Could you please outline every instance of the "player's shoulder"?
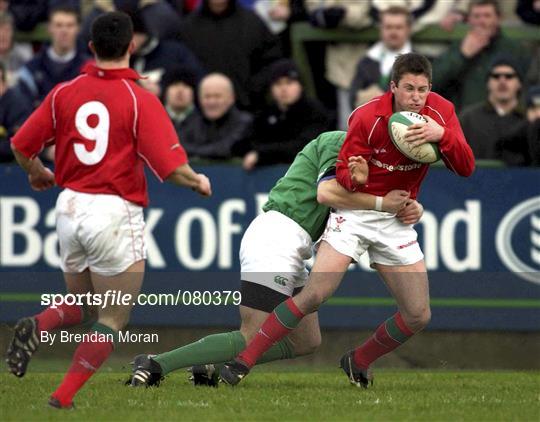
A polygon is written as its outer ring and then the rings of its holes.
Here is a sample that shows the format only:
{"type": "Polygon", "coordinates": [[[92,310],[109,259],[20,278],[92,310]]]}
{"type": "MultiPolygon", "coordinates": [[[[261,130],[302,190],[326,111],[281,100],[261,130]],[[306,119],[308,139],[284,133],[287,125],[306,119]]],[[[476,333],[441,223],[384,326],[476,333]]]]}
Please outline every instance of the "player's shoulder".
{"type": "Polygon", "coordinates": [[[363,104],[355,108],[351,113],[348,120],[349,127],[354,118],[354,120],[360,119],[365,122],[370,118],[374,118],[377,110],[383,100],[384,94],[382,96],[375,97],[363,104]]]}
{"type": "Polygon", "coordinates": [[[82,74],[68,81],[61,82],[54,86],[52,90],[49,92],[48,96],[53,99],[57,99],[64,93],[74,92],[77,93],[80,88],[79,84],[80,84],[87,78],[87,74],[82,74]]]}
{"type": "Polygon", "coordinates": [[[427,97],[425,107],[431,110],[431,112],[437,115],[441,118],[443,123],[447,122],[455,113],[455,108],[452,102],[446,99],[442,96],[434,92],[430,92],[427,97]]]}
{"type": "Polygon", "coordinates": [[[439,94],[435,92],[429,92],[426,102],[426,106],[439,109],[440,112],[444,112],[446,113],[454,111],[454,107],[453,103],[445,98],[439,94]]]}

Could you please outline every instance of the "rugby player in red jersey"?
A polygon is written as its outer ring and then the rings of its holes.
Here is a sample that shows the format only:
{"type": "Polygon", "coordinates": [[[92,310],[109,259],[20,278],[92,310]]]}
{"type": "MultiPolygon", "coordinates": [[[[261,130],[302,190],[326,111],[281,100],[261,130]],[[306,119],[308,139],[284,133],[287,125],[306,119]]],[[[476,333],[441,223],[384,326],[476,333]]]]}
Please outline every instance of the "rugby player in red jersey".
{"type": "MultiPolygon", "coordinates": [[[[206,176],[194,172],[187,162],[187,157],[167,114],[157,98],[137,85],[140,76],[129,68],[130,53],[133,49],[133,26],[128,14],[113,12],[99,16],[92,25],[90,46],[97,63],[84,66],[81,76],[55,87],[12,139],[12,149],[19,164],[28,174],[29,182],[34,190],[44,190],[57,185],[63,189],[58,198],[56,206],[57,226],[62,267],[68,293],[91,293],[104,295],[111,290],[136,298],[142,285],[146,253],[144,234],[143,208],[148,202],[144,165],[149,166],[159,179],[190,188],[204,196],[211,195],[210,181],[206,176]],[[55,174],[45,167],[37,156],[44,147],[55,144],[55,174]]],[[[128,322],[132,304],[127,305],[113,305],[100,308],[97,312],[97,321],[75,351],[72,363],[60,386],[52,394],[48,404],[60,408],[69,408],[76,393],[108,357],[113,349],[113,341],[117,334],[128,322]]],[[[13,339],[9,347],[6,360],[11,372],[20,378],[24,375],[31,356],[37,350],[41,332],[79,324],[92,312],[91,307],[63,304],[55,308],[48,308],[36,316],[22,319],[16,325],[13,339]]]]}
{"type": "MultiPolygon", "coordinates": [[[[417,234],[412,225],[404,224],[393,214],[376,211],[358,211],[336,210],[330,214],[307,286],[297,295],[279,304],[262,325],[258,333],[236,359],[226,364],[220,374],[222,380],[234,386],[245,376],[265,351],[295,328],[304,316],[314,312],[337,288],[349,264],[367,251],[373,268],[377,270],[397,303],[398,312],[378,327],[376,331],[363,345],[345,354],[341,360],[341,366],[352,384],[367,387],[372,379],[369,366],[381,356],[395,349],[428,324],[430,315],[428,280],[422,252],[417,241],[417,234]]],[[[357,108],[351,115],[347,135],[339,154],[336,171],[338,182],[348,190],[373,194],[379,197],[394,189],[408,190],[412,199],[416,198],[420,185],[428,169],[428,165],[414,162],[401,154],[393,144],[388,133],[388,120],[394,112],[411,111],[424,115],[428,123],[411,125],[406,136],[407,141],[417,145],[427,142],[437,142],[445,166],[461,176],[470,176],[474,169],[474,156],[465,139],[452,103],[431,91],[432,70],[429,61],[421,54],[409,53],[397,57],[393,67],[390,91],[357,108]],[[359,185],[355,177],[358,156],[368,161],[369,176],[365,184],[359,185]]]]}

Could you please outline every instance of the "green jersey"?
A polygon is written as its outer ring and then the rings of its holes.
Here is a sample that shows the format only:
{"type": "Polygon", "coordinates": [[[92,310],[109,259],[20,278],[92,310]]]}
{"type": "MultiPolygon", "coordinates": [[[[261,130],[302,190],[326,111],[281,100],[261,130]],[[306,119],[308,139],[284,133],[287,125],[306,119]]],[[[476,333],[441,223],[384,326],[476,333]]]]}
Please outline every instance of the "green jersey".
{"type": "Polygon", "coordinates": [[[280,212],[298,223],[311,237],[313,241],[317,240],[324,231],[330,208],[317,202],[317,186],[320,179],[327,171],[336,165],[337,156],[345,137],[346,133],[342,131],[324,132],[309,143],[298,153],[288,171],[276,184],[270,192],[268,202],[262,207],[265,212],[272,210],[280,212]]]}

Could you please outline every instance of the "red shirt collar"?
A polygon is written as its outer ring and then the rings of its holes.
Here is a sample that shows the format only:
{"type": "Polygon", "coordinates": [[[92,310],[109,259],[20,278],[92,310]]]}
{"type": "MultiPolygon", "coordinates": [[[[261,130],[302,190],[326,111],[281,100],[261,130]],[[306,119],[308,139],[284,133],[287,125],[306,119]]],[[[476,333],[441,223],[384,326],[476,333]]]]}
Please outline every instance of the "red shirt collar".
{"type": "Polygon", "coordinates": [[[137,72],[130,68],[106,69],[102,69],[96,66],[95,63],[88,63],[84,65],[81,71],[83,73],[100,78],[107,79],[128,79],[137,80],[143,78],[137,72]]]}
{"type": "Polygon", "coordinates": [[[376,108],[376,116],[390,116],[393,112],[393,93],[389,90],[381,96],[376,108]]]}

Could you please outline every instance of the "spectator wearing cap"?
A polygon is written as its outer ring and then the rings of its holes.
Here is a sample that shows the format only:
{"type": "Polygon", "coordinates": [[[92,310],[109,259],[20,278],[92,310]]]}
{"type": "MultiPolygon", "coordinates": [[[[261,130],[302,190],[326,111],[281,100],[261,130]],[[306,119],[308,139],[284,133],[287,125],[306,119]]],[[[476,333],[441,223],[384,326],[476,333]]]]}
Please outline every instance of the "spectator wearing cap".
{"type": "Polygon", "coordinates": [[[141,84],[147,89],[161,97],[161,91],[162,87],[161,80],[164,74],[176,66],[184,66],[193,69],[196,74],[197,79],[202,78],[206,72],[196,57],[182,42],[174,40],[160,40],[146,24],[140,12],[132,15],[134,31],[134,43],[135,47],[131,59],[130,66],[145,78],[141,80],[141,84]]]}
{"type": "Polygon", "coordinates": [[[540,85],[530,87],[527,93],[527,107],[526,114],[527,118],[521,125],[517,126],[511,134],[501,137],[496,146],[497,153],[508,165],[525,165],[540,166],[540,85]]]}
{"type": "Polygon", "coordinates": [[[251,170],[257,166],[279,163],[291,163],[296,155],[306,144],[320,133],[329,129],[330,125],[326,110],[318,101],[306,97],[300,79],[298,69],[293,61],[285,58],[272,65],[270,75],[270,92],[272,101],[270,105],[255,117],[254,133],[251,144],[252,150],[245,155],[243,162],[244,169],[251,170]]]}
{"type": "Polygon", "coordinates": [[[190,157],[196,157],[206,159],[226,160],[236,156],[241,156],[246,150],[246,144],[251,136],[253,118],[251,114],[240,110],[235,106],[235,94],[232,82],[225,74],[213,73],[204,77],[199,84],[198,91],[198,100],[201,111],[195,110],[184,126],[181,134],[182,144],[190,157]]]}
{"type": "Polygon", "coordinates": [[[520,91],[522,87],[522,77],[519,67],[511,57],[499,57],[491,64],[486,84],[487,90],[487,98],[483,101],[468,107],[459,115],[464,134],[477,159],[500,159],[501,155],[497,151],[497,145],[500,139],[509,135],[526,120],[524,111],[519,105],[520,91]]]}
{"type": "Polygon", "coordinates": [[[515,58],[516,65],[520,67],[520,71],[525,72],[529,65],[530,59],[528,52],[521,44],[505,36],[501,31],[501,10],[498,0],[471,0],[468,11],[467,21],[469,27],[464,39],[451,45],[447,51],[434,61],[433,68],[433,90],[453,102],[458,111],[462,111],[466,106],[480,102],[486,96],[483,88],[485,79],[490,70],[490,64],[497,57],[501,55],[508,55],[515,58]]]}
{"type": "Polygon", "coordinates": [[[162,79],[163,91],[163,102],[179,137],[183,141],[185,128],[194,117],[195,106],[194,99],[197,82],[197,75],[192,69],[185,67],[175,67],[165,74],[162,79]]]}
{"type": "Polygon", "coordinates": [[[6,74],[4,65],[0,61],[0,162],[11,162],[14,158],[10,146],[10,139],[32,112],[32,106],[19,91],[17,87],[9,88],[6,81],[6,74]]]}

